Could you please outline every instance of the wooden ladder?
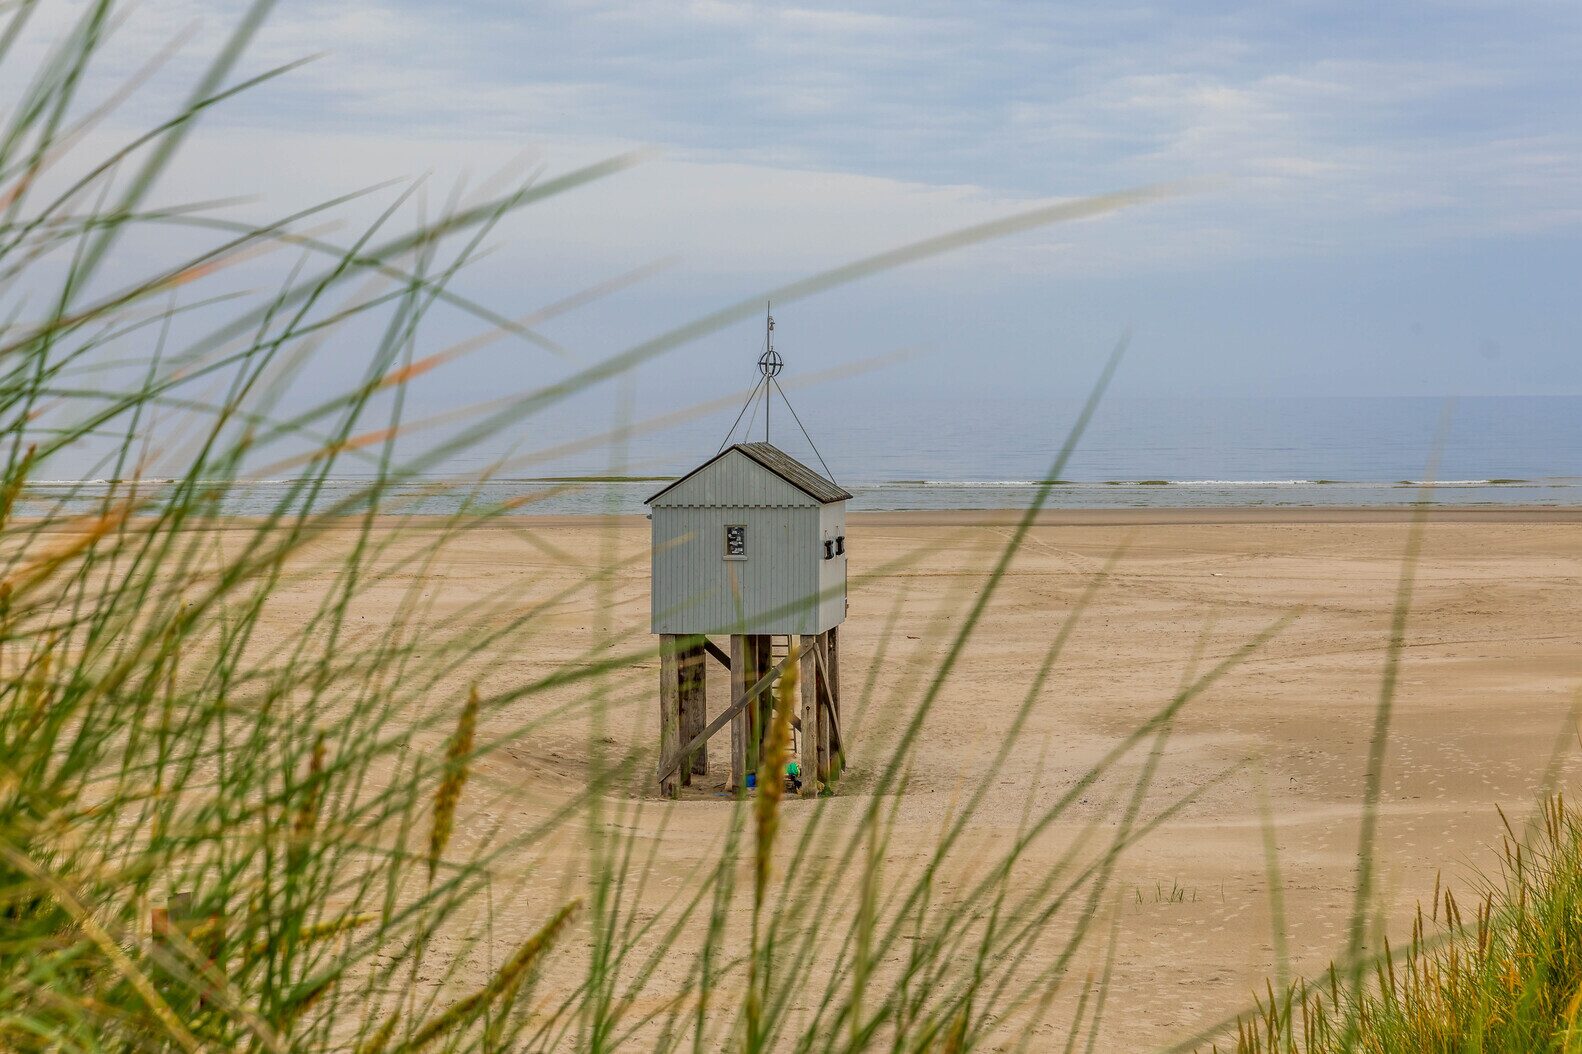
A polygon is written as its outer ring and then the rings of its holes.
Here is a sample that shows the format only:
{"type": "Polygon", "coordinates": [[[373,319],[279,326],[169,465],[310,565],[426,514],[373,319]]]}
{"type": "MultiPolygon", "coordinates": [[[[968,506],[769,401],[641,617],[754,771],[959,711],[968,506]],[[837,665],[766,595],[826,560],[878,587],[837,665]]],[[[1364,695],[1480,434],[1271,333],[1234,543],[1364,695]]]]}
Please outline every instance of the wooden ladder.
{"type": "Polygon", "coordinates": [[[771,637],[771,649],[770,662],[771,668],[785,658],[789,651],[790,636],[777,634],[771,637]]]}

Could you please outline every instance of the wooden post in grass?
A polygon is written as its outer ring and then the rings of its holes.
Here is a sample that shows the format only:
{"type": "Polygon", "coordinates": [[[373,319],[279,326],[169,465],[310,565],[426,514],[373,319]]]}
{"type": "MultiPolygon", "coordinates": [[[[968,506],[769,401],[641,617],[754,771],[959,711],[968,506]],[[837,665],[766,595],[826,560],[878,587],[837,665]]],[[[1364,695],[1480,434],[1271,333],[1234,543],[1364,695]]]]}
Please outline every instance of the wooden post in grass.
{"type": "MultiPolygon", "coordinates": [[[[681,745],[679,704],[680,700],[680,689],[676,634],[660,634],[660,759],[672,758],[681,745]]],[[[673,798],[678,795],[679,782],[676,775],[672,775],[661,781],[661,795],[673,798]]]]}
{"type": "Polygon", "coordinates": [[[802,772],[802,794],[807,797],[818,793],[820,758],[817,656],[819,635],[799,635],[799,672],[801,735],[800,765],[802,772]]]}
{"type": "MultiPolygon", "coordinates": [[[[690,742],[708,723],[706,694],[706,652],[703,644],[697,641],[680,650],[678,657],[678,711],[680,731],[679,739],[682,744],[690,742]]],[[[680,772],[682,786],[691,786],[692,776],[707,774],[707,745],[696,748],[689,760],[683,762],[680,772]]]]}

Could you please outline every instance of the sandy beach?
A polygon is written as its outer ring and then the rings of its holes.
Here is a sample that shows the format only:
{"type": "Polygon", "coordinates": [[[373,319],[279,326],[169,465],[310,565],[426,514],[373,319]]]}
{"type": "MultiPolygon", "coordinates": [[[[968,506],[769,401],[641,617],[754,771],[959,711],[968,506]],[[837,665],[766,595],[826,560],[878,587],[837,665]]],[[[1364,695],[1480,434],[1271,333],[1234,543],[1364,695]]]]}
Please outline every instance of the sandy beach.
{"type": "MultiPolygon", "coordinates": [[[[1175,721],[1146,805],[1151,812],[1184,795],[1192,804],[1123,856],[1104,904],[1100,937],[1071,963],[1071,981],[1038,1028],[1054,1040],[1083,974],[1101,968],[1109,920],[1119,912],[1112,986],[1099,1049],[1139,1050],[1167,1044],[1246,1004],[1277,966],[1259,800],[1272,808],[1291,954],[1298,974],[1320,972],[1342,945],[1351,902],[1366,756],[1409,527],[1406,510],[1154,510],[1046,515],[1032,530],[923,728],[886,863],[898,876],[915,867],[966,790],[990,774],[990,794],[969,835],[985,852],[1012,837],[1026,809],[1052,803],[1088,766],[1180,689],[1283,617],[1290,623],[1191,702],[1175,721]],[[1003,734],[1054,634],[1092,578],[1113,558],[1114,566],[1082,616],[1006,763],[990,771],[1003,734]]],[[[1494,862],[1486,847],[1502,836],[1497,804],[1516,822],[1529,813],[1558,742],[1568,771],[1578,748],[1567,721],[1582,679],[1582,510],[1465,509],[1438,513],[1424,530],[1382,784],[1378,907],[1396,933],[1441,876],[1460,887],[1494,862]]],[[[488,648],[462,666],[431,705],[452,710],[468,681],[504,690],[600,655],[649,645],[646,522],[521,518],[466,531],[445,542],[427,571],[410,570],[372,588],[362,617],[377,621],[421,593],[420,619],[494,626],[529,617],[524,644],[488,648]]],[[[850,614],[841,632],[851,768],[826,808],[855,815],[920,695],[918,675],[933,670],[1011,530],[1016,514],[878,513],[852,517],[850,614]]],[[[721,792],[725,737],[716,740],[710,774],[679,803],[659,800],[647,772],[656,754],[656,661],[643,658],[618,673],[596,723],[567,689],[539,693],[490,719],[491,732],[533,723],[532,730],[487,760],[464,808],[463,832],[524,830],[578,790],[587,776],[591,748],[639,751],[641,769],[611,807],[656,861],[642,909],[657,912],[717,850],[732,808],[721,792]]],[[[577,889],[585,859],[583,828],[574,826],[501,862],[500,944],[520,938],[577,889]]],[[[1109,830],[1140,755],[1084,797],[1033,849],[1029,877],[1087,829],[1109,830]]],[[[319,556],[331,567],[352,533],[330,532],[313,543],[271,619],[310,609],[330,581],[314,569],[319,556]]],[[[396,554],[433,543],[433,529],[412,522],[383,538],[396,554]]],[[[543,979],[545,998],[564,994],[578,979],[575,950],[543,979]]],[[[726,704],[726,674],[710,664],[710,712],[726,704]]],[[[795,800],[785,809],[790,837],[814,802],[795,800]]]]}

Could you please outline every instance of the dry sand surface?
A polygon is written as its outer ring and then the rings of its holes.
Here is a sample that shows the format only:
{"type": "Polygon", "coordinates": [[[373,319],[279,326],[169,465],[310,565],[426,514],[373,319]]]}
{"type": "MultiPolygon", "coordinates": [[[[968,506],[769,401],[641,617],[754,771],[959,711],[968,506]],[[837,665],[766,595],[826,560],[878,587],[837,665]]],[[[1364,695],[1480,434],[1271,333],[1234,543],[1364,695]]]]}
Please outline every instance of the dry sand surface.
{"type": "MultiPolygon", "coordinates": [[[[1035,527],[925,724],[887,865],[899,876],[919,861],[966,788],[988,775],[991,796],[972,828],[974,850],[1004,843],[1028,807],[1052,803],[1097,757],[1161,706],[1193,672],[1208,670],[1277,619],[1296,612],[1290,625],[1181,712],[1148,800],[1150,812],[1233,770],[1121,860],[1097,940],[1075,958],[1069,992],[1102,960],[1111,911],[1119,910],[1118,940],[1100,1050],[1140,1050],[1166,1044],[1245,1004],[1276,966],[1259,799],[1266,788],[1275,821],[1291,948],[1298,972],[1321,971],[1343,941],[1352,891],[1366,757],[1408,527],[1402,514],[1319,512],[1054,514],[1035,527]],[[989,772],[1004,731],[1055,632],[1092,576],[1124,549],[1071,639],[1008,762],[989,772]]],[[[1559,736],[1569,760],[1579,752],[1566,720],[1582,679],[1582,517],[1575,511],[1458,513],[1426,527],[1392,724],[1379,830],[1381,906],[1397,932],[1440,873],[1460,884],[1488,865],[1501,829],[1496,803],[1518,818],[1530,809],[1559,736]]],[[[496,624],[543,604],[530,635],[480,654],[457,677],[502,689],[604,653],[647,643],[647,523],[521,519],[469,532],[448,543],[419,586],[436,626],[487,600],[496,624]]],[[[828,809],[860,809],[897,725],[911,715],[920,695],[916,674],[933,670],[1011,530],[1009,516],[872,514],[851,523],[851,613],[841,632],[852,768],[828,809]]],[[[510,746],[484,766],[463,829],[520,829],[576,790],[588,771],[591,727],[580,709],[510,746]]],[[[658,801],[646,776],[619,798],[655,861],[643,910],[656,910],[682,887],[694,863],[716,852],[732,807],[718,792],[727,735],[716,739],[710,776],[681,803],[658,801]]],[[[577,891],[586,852],[580,825],[502,862],[503,885],[519,890],[496,901],[502,950],[577,891]]],[[[650,766],[657,740],[657,663],[643,659],[621,672],[599,734],[610,751],[635,743],[650,766]]],[[[1113,828],[1118,781],[1095,790],[1032,852],[1030,876],[1089,824],[1113,828]]],[[[329,581],[311,571],[316,555],[332,563],[343,541],[333,532],[316,544],[276,618],[308,605],[329,581]]],[[[581,697],[566,690],[535,697],[494,722],[500,729],[581,697]]],[[[414,583],[408,577],[377,587],[365,617],[376,620],[414,583]]],[[[567,991],[576,981],[575,947],[542,981],[548,993],[567,991]]],[[[1064,1044],[1062,996],[1031,1049],[1064,1044]]],[[[710,664],[710,711],[726,704],[727,681],[710,664]]],[[[427,544],[425,528],[406,526],[397,548],[427,544]]],[[[814,802],[787,805],[788,838],[814,802]]],[[[461,688],[432,705],[454,708],[461,688]]]]}

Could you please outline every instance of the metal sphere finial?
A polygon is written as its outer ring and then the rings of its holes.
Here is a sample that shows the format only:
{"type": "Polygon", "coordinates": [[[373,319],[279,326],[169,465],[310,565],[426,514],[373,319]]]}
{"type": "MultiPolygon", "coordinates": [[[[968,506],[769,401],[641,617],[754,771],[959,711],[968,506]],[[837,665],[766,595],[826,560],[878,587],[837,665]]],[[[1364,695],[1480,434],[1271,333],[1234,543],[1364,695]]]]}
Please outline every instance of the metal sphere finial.
{"type": "Polygon", "coordinates": [[[780,355],[772,347],[765,351],[758,361],[759,370],[765,377],[772,378],[778,375],[783,367],[783,361],[780,355]]]}

